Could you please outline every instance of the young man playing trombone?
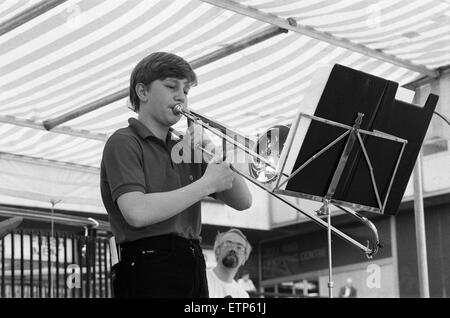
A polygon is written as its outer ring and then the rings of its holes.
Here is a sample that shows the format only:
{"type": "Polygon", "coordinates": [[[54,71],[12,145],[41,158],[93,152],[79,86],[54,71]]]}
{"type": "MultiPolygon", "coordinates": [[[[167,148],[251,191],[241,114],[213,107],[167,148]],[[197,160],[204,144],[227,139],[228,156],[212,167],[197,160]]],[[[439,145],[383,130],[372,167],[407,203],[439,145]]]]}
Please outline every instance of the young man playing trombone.
{"type": "MultiPolygon", "coordinates": [[[[101,195],[110,220],[111,228],[119,246],[120,262],[113,266],[114,282],[114,296],[122,297],[208,297],[205,263],[200,244],[201,218],[201,200],[207,196],[212,196],[237,210],[245,210],[251,206],[251,195],[243,179],[230,170],[230,166],[215,156],[210,163],[175,162],[172,149],[178,141],[172,139],[171,126],[178,122],[182,116],[173,110],[178,105],[187,106],[187,96],[190,89],[197,81],[195,73],[185,60],[173,54],[158,52],[146,57],[135,66],[130,79],[130,101],[139,118],[129,118],[129,126],[116,131],[106,143],[101,164],[101,195]]],[[[187,132],[182,141],[188,148],[193,140],[197,146],[206,146],[211,142],[203,136],[199,127],[187,132]]]]}

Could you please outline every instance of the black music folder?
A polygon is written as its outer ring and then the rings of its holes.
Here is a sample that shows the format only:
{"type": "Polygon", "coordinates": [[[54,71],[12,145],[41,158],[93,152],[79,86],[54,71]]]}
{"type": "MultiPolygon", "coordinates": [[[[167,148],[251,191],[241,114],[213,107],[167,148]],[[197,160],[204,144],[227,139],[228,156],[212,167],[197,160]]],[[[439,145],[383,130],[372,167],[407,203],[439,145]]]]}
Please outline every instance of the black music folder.
{"type": "MultiPolygon", "coordinates": [[[[320,93],[317,97],[317,104],[312,115],[352,127],[359,112],[364,114],[360,128],[369,131],[375,131],[407,140],[406,145],[389,192],[389,186],[403,143],[365,134],[360,134],[371,162],[374,176],[381,200],[387,200],[383,213],[392,215],[396,214],[410,177],[439,97],[431,93],[423,107],[396,99],[398,83],[337,64],[332,67],[320,93]]],[[[362,148],[356,140],[332,198],[337,201],[365,207],[379,207],[374,191],[369,169],[362,148]]],[[[282,190],[291,194],[299,193],[300,198],[304,194],[317,198],[325,197],[342,154],[347,138],[344,138],[306,166],[286,183],[282,190]]],[[[331,125],[312,119],[300,141],[294,136],[290,142],[302,144],[296,148],[287,145],[291,152],[288,156],[295,156],[293,162],[284,172],[290,174],[321,150],[345,132],[345,128],[331,125]]]]}

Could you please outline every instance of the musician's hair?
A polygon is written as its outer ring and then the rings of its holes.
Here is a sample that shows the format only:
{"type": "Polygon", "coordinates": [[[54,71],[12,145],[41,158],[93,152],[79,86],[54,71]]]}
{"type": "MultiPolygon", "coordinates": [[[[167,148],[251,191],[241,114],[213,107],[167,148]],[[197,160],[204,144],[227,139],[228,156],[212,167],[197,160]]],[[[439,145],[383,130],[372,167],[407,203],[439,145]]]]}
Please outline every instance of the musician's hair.
{"type": "Polygon", "coordinates": [[[154,80],[163,80],[169,77],[180,79],[187,79],[190,85],[192,86],[197,84],[197,77],[190,64],[182,58],[174,54],[165,52],[154,52],[141,60],[135,67],[132,72],[130,77],[129,98],[131,103],[130,107],[134,112],[139,112],[140,102],[136,92],[136,85],[141,83],[148,87],[154,80]]]}

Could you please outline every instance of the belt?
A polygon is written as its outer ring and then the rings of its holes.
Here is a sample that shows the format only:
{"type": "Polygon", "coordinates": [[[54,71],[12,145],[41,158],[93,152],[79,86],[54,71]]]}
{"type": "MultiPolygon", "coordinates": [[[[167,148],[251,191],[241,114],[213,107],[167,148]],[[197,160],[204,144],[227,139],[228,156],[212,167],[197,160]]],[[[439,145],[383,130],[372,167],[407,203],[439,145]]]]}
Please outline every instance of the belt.
{"type": "Polygon", "coordinates": [[[175,234],[167,234],[163,235],[145,238],[130,242],[123,243],[119,245],[120,254],[122,259],[128,258],[134,256],[138,254],[145,254],[146,251],[155,249],[159,249],[172,250],[178,248],[189,248],[201,251],[199,239],[187,239],[175,234]]]}

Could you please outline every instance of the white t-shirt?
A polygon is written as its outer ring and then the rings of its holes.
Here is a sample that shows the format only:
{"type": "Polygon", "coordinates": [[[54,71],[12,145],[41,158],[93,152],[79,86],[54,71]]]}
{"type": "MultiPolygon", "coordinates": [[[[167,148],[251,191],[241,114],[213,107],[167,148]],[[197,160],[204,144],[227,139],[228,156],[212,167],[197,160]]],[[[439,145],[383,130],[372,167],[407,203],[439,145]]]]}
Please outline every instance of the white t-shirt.
{"type": "Polygon", "coordinates": [[[249,294],[235,281],[231,282],[232,283],[225,282],[219,279],[212,269],[207,269],[207,275],[209,294],[209,298],[226,298],[224,297],[231,298],[249,298],[249,294]]]}
{"type": "Polygon", "coordinates": [[[242,288],[248,292],[251,291],[251,292],[256,291],[256,289],[251,279],[245,280],[241,278],[238,281],[238,283],[242,288]]]}

